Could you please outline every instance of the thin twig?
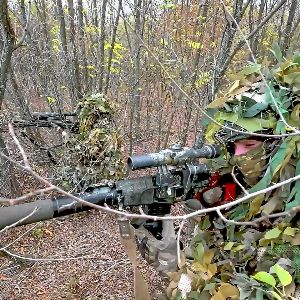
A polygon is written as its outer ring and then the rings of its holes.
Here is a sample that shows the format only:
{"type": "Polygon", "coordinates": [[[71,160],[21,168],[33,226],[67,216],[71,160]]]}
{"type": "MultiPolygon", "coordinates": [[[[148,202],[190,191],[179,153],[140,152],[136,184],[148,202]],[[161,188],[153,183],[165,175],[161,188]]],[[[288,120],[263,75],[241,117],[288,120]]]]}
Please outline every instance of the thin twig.
{"type": "Polygon", "coordinates": [[[240,222],[229,219],[228,219],[223,215],[219,209],[216,210],[216,211],[220,218],[226,223],[237,225],[245,225],[256,226],[256,223],[252,222],[253,221],[245,222],[240,222]]]}
{"type": "Polygon", "coordinates": [[[13,241],[1,248],[0,247],[0,251],[1,251],[6,249],[18,241],[24,236],[35,228],[38,224],[37,222],[36,224],[27,230],[19,236],[13,241]]]}
{"type": "Polygon", "coordinates": [[[270,214],[272,215],[266,215],[252,220],[248,222],[244,221],[238,222],[240,221],[236,221],[229,219],[228,219],[219,211],[221,210],[217,210],[217,212],[220,218],[226,223],[228,223],[243,226],[248,225],[252,226],[256,226],[263,221],[268,220],[274,218],[279,218],[286,217],[290,216],[294,214],[298,211],[299,213],[299,207],[285,212],[270,214]]]}
{"type": "MultiPolygon", "coordinates": [[[[252,30],[247,36],[244,35],[242,30],[241,30],[240,26],[237,27],[241,33],[243,37],[244,40],[239,42],[230,55],[228,59],[232,59],[239,49],[251,38],[268,22],[270,18],[272,18],[277,11],[288,1],[286,0],[282,0],[279,4],[270,11],[268,15],[265,16],[257,26],[257,27],[252,30]]],[[[260,20],[256,20],[255,22],[259,21],[260,20]]],[[[223,5],[224,7],[224,3],[222,3],[223,5]]]]}
{"type": "Polygon", "coordinates": [[[233,166],[231,173],[232,176],[234,180],[239,186],[246,195],[249,194],[249,193],[241,183],[239,182],[234,173],[234,170],[235,166],[233,166]]]}
{"type": "MultiPolygon", "coordinates": [[[[20,168],[29,173],[44,184],[55,188],[55,190],[64,195],[69,197],[86,206],[109,213],[114,214],[128,218],[132,219],[133,218],[147,219],[156,220],[181,220],[191,218],[201,214],[209,213],[218,210],[225,210],[232,207],[244,202],[258,195],[263,194],[290,183],[300,179],[300,174],[296,176],[283,181],[261,190],[256,192],[250,193],[241,198],[235,200],[225,204],[215,207],[211,207],[199,210],[185,215],[177,216],[168,216],[168,217],[148,215],[147,214],[143,215],[139,214],[129,213],[110,208],[108,205],[100,206],[84,200],[67,192],[56,186],[52,184],[32,170],[27,169],[22,165],[12,159],[1,152],[0,151],[0,156],[1,156],[13,163],[20,168]]],[[[292,209],[287,212],[297,212],[300,210],[300,206],[292,209]]]]}
{"type": "MultiPolygon", "coordinates": [[[[216,207],[211,207],[199,210],[185,215],[177,216],[166,216],[168,217],[159,216],[135,214],[113,209],[106,205],[104,207],[96,204],[91,203],[71,194],[52,184],[29,167],[30,168],[26,168],[26,167],[7,156],[2,152],[0,152],[0,155],[34,177],[46,185],[53,188],[60,193],[86,206],[103,211],[109,213],[114,214],[125,217],[130,219],[135,218],[157,220],[186,220],[201,214],[204,214],[219,210],[228,209],[232,207],[241,203],[245,202],[255,196],[266,193],[284,185],[295,181],[300,179],[300,174],[288,179],[256,192],[249,193],[243,197],[216,207]]],[[[286,212],[285,213],[289,214],[296,213],[300,211],[300,205],[286,212]]],[[[20,151],[24,153],[26,159],[26,155],[24,150],[19,142],[20,151]]]]}
{"type": "Polygon", "coordinates": [[[181,265],[181,256],[180,243],[180,239],[181,233],[183,229],[184,225],[186,221],[186,219],[183,219],[180,224],[179,229],[177,233],[177,254],[178,266],[180,269],[181,265]]]}
{"type": "Polygon", "coordinates": [[[275,213],[270,215],[266,215],[253,220],[251,221],[255,223],[259,223],[265,220],[267,220],[273,218],[279,218],[291,216],[296,213],[300,211],[300,207],[295,207],[295,208],[285,212],[275,213]]]}
{"type": "Polygon", "coordinates": [[[50,258],[36,258],[28,257],[14,253],[13,253],[6,249],[1,250],[6,253],[8,255],[15,258],[27,261],[38,262],[56,262],[67,261],[71,261],[81,259],[91,259],[100,258],[97,256],[92,256],[88,255],[86,256],[72,257],[68,257],[50,258]]]}
{"type": "Polygon", "coordinates": [[[4,229],[0,230],[0,233],[2,233],[7,230],[11,228],[16,226],[29,218],[33,215],[38,211],[38,209],[36,206],[33,211],[29,214],[16,222],[3,228],[4,229]]]}
{"type": "Polygon", "coordinates": [[[126,264],[124,265],[131,264],[131,262],[126,259],[122,259],[122,260],[117,261],[111,266],[99,275],[99,277],[104,275],[106,274],[118,265],[119,265],[124,262],[126,264]]]}
{"type": "Polygon", "coordinates": [[[20,204],[22,202],[30,198],[34,197],[38,195],[44,195],[44,193],[55,190],[55,188],[53,187],[48,187],[42,189],[36,190],[21,196],[13,199],[5,198],[0,198],[0,203],[9,203],[12,205],[20,204]]]}
{"type": "Polygon", "coordinates": [[[31,169],[28,159],[24,150],[16,136],[14,132],[12,124],[8,124],[9,132],[13,139],[21,154],[23,159],[24,165],[26,169],[31,169]]]}

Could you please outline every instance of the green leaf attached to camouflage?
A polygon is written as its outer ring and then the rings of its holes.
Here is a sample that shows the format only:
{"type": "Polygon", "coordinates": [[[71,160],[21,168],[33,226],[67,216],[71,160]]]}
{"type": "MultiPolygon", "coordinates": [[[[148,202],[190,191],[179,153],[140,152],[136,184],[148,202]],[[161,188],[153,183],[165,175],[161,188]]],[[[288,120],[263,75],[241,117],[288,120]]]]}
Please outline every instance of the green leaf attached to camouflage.
{"type": "Polygon", "coordinates": [[[264,271],[263,271],[256,273],[252,278],[256,279],[256,280],[267,284],[273,287],[277,286],[276,285],[276,281],[274,277],[270,274],[264,271]]]}
{"type": "Polygon", "coordinates": [[[274,267],[274,270],[280,281],[280,282],[284,287],[290,285],[293,279],[291,275],[283,268],[278,264],[277,263],[274,267]]]}

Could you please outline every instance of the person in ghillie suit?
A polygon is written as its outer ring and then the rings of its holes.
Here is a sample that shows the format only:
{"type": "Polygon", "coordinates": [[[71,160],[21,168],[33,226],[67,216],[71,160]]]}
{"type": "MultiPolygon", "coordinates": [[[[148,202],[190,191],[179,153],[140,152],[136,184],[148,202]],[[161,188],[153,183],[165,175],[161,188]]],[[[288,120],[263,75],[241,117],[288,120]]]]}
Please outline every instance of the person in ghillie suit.
{"type": "MultiPolygon", "coordinates": [[[[256,196],[238,205],[216,213],[203,216],[197,220],[191,244],[186,250],[185,257],[179,270],[169,274],[171,281],[167,293],[168,299],[291,299],[300,299],[300,180],[296,180],[271,191],[256,196]],[[278,214],[273,217],[267,217],[274,214],[278,214]]],[[[282,59],[271,70],[258,64],[251,64],[237,74],[236,80],[227,93],[209,104],[207,111],[216,122],[226,127],[222,127],[210,121],[205,132],[205,138],[208,143],[218,143],[222,145],[223,152],[221,157],[209,161],[215,181],[214,186],[201,192],[193,201],[199,201],[203,207],[217,206],[240,198],[246,194],[258,191],[300,174],[300,54],[295,54],[292,58],[282,59]]]]}
{"type": "Polygon", "coordinates": [[[122,178],[126,171],[122,150],[122,140],[121,135],[115,123],[114,109],[112,103],[101,94],[85,95],[78,103],[76,110],[77,114],[77,121],[72,131],[66,140],[64,152],[64,160],[59,172],[60,176],[57,180],[57,183],[66,189],[81,192],[94,185],[105,184],[110,180],[117,180],[122,178]]]}

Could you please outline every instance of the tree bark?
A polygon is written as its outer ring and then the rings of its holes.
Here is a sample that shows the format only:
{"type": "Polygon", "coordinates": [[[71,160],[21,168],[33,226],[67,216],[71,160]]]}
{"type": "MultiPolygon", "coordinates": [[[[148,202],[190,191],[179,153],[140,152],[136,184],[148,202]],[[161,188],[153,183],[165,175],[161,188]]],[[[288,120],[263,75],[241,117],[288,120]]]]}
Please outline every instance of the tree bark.
{"type": "Polygon", "coordinates": [[[62,2],[61,0],[57,0],[57,15],[59,20],[60,26],[60,36],[62,48],[66,57],[67,57],[68,53],[67,40],[66,30],[66,26],[62,2]]]}
{"type": "Polygon", "coordinates": [[[136,0],[135,11],[135,26],[134,49],[134,77],[133,96],[134,102],[133,100],[134,108],[135,130],[138,136],[140,132],[140,121],[141,99],[140,81],[141,73],[141,66],[140,55],[141,51],[140,38],[142,38],[141,34],[142,26],[141,18],[142,0],[136,0]]]}
{"type": "Polygon", "coordinates": [[[74,94],[75,98],[71,99],[73,100],[73,108],[75,108],[79,99],[82,97],[80,80],[79,73],[79,68],[77,51],[76,42],[75,20],[75,16],[74,5],[73,0],[68,0],[69,15],[70,33],[70,42],[72,49],[72,72],[73,78],[72,82],[74,83],[74,94]]]}
{"type": "MultiPolygon", "coordinates": [[[[0,3],[0,29],[2,37],[3,43],[2,50],[0,56],[0,111],[2,108],[5,94],[8,75],[11,64],[12,55],[15,48],[15,40],[16,42],[15,34],[12,28],[9,17],[8,10],[7,0],[2,0],[0,3]]],[[[2,185],[0,190],[1,190],[4,196],[12,196],[16,195],[17,191],[17,187],[12,165],[10,162],[0,156],[1,169],[0,167],[0,180],[2,185]]],[[[0,149],[7,157],[9,154],[0,130],[0,149]]]]}
{"type": "MultiPolygon", "coordinates": [[[[20,194],[19,191],[19,187],[16,180],[13,168],[13,165],[7,160],[2,157],[0,157],[1,168],[0,169],[0,195],[3,197],[14,197],[20,194]]],[[[5,143],[0,130],[0,150],[4,155],[9,156],[9,153],[5,144],[5,143]]]]}
{"type": "MultiPolygon", "coordinates": [[[[41,6],[41,10],[39,9],[37,9],[38,14],[40,15],[40,19],[42,24],[42,30],[44,37],[44,45],[50,55],[51,51],[51,45],[48,28],[47,23],[47,10],[45,2],[45,0],[40,0],[41,6]]],[[[38,7],[37,4],[36,7],[38,7]]]]}
{"type": "Polygon", "coordinates": [[[118,26],[119,20],[122,4],[122,0],[119,0],[119,2],[117,14],[116,18],[115,23],[112,34],[111,46],[108,59],[107,70],[106,78],[105,83],[105,89],[104,93],[107,94],[109,87],[111,65],[112,63],[113,52],[115,47],[116,37],[118,26]]]}
{"type": "Polygon", "coordinates": [[[283,52],[284,56],[286,54],[290,44],[291,39],[292,27],[293,22],[295,18],[295,15],[298,3],[298,0],[292,0],[290,5],[288,18],[286,24],[285,29],[283,33],[282,54],[283,52]]]}
{"type": "Polygon", "coordinates": [[[23,96],[21,91],[19,89],[14,71],[10,67],[10,80],[13,91],[15,94],[15,95],[17,102],[16,104],[20,107],[20,110],[22,117],[30,117],[31,115],[30,109],[29,108],[23,96]]]}
{"type": "Polygon", "coordinates": [[[87,61],[85,43],[85,34],[84,30],[83,13],[83,9],[82,0],[78,0],[77,10],[78,20],[79,43],[81,57],[83,69],[82,73],[83,75],[82,91],[83,95],[85,92],[85,91],[87,80],[87,61]]]}
{"type": "MultiPolygon", "coordinates": [[[[262,30],[264,26],[274,15],[288,0],[281,0],[265,17],[259,24],[256,28],[251,31],[246,37],[246,39],[241,40],[234,48],[231,52],[231,50],[234,36],[236,32],[237,28],[235,23],[230,16],[227,16],[227,24],[223,36],[218,55],[216,61],[217,61],[214,72],[213,79],[212,89],[212,93],[209,97],[209,101],[212,101],[214,96],[220,87],[221,81],[227,70],[230,63],[237,52],[242,48],[246,41],[250,39],[261,30],[262,30]]],[[[233,17],[238,25],[242,16],[239,11],[245,11],[245,9],[241,10],[241,6],[243,1],[235,0],[235,4],[236,9],[234,10],[233,17]]]]}
{"type": "Polygon", "coordinates": [[[225,73],[227,69],[230,62],[228,62],[228,57],[229,57],[233,42],[237,29],[237,24],[239,24],[241,17],[243,2],[244,1],[236,0],[234,2],[233,12],[232,14],[234,21],[224,8],[224,12],[226,20],[226,25],[223,34],[218,53],[216,60],[216,64],[214,68],[213,80],[212,91],[213,96],[218,90],[221,83],[221,80],[225,73]]]}
{"type": "Polygon", "coordinates": [[[101,14],[101,19],[100,28],[101,32],[99,44],[99,61],[100,65],[99,70],[99,91],[102,92],[103,90],[103,82],[105,69],[104,56],[105,55],[104,51],[104,47],[106,35],[105,28],[106,12],[107,4],[108,0],[103,0],[101,14]]]}
{"type": "MultiPolygon", "coordinates": [[[[258,55],[257,54],[258,48],[258,46],[260,35],[254,35],[252,41],[252,51],[254,56],[258,55]]],[[[267,0],[261,0],[260,3],[259,10],[258,19],[261,20],[264,12],[265,10],[265,1],[267,0]]],[[[251,33],[252,29],[252,27],[250,31],[251,33]]]]}
{"type": "Polygon", "coordinates": [[[97,0],[93,0],[93,4],[92,6],[93,14],[92,12],[93,18],[93,23],[95,27],[98,27],[99,26],[98,19],[98,11],[97,4],[97,0]]]}
{"type": "Polygon", "coordinates": [[[9,70],[11,63],[12,54],[14,50],[15,40],[15,34],[11,26],[9,17],[8,12],[7,0],[2,0],[0,3],[0,24],[1,28],[0,29],[2,34],[3,40],[3,45],[0,57],[0,64],[1,62],[0,69],[0,111],[2,108],[3,102],[9,70]]]}
{"type": "MultiPolygon", "coordinates": [[[[203,31],[203,26],[208,15],[209,1],[205,0],[201,2],[200,1],[199,6],[197,20],[197,28],[199,32],[203,31]]],[[[201,45],[196,51],[195,58],[193,62],[192,71],[193,72],[191,78],[190,83],[191,87],[190,92],[191,94],[195,88],[195,84],[197,79],[198,73],[198,67],[200,62],[201,54],[201,45]]],[[[182,145],[185,145],[187,140],[187,136],[192,116],[192,108],[189,101],[187,101],[186,112],[186,117],[181,139],[182,145]]],[[[196,42],[201,44],[203,41],[203,35],[201,35],[197,38],[196,42]]]]}

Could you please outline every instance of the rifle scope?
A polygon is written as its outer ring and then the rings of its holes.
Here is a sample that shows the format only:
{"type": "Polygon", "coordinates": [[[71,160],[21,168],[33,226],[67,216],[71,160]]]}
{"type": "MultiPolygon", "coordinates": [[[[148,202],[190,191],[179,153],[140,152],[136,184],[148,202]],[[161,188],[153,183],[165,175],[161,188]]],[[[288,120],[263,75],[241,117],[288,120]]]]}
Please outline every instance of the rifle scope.
{"type": "Polygon", "coordinates": [[[167,149],[165,149],[157,153],[153,153],[140,155],[136,155],[132,156],[127,159],[127,164],[129,169],[134,170],[142,169],[161,166],[165,165],[176,166],[183,165],[192,161],[199,158],[214,158],[220,156],[220,147],[216,145],[205,145],[201,148],[193,147],[191,148],[183,147],[177,144],[176,144],[167,149]]]}

